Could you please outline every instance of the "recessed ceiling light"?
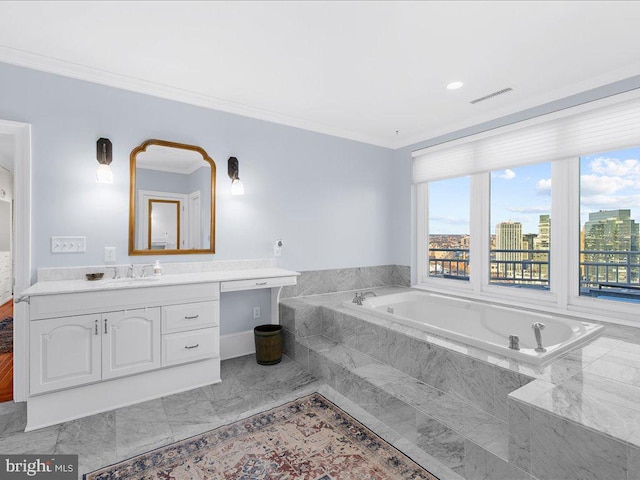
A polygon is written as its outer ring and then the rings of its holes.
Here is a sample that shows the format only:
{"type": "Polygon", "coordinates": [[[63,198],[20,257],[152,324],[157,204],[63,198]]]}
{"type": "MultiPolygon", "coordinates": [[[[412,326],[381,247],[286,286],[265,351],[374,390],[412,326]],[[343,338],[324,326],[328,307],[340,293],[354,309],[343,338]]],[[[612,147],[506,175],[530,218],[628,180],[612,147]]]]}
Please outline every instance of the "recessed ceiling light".
{"type": "Polygon", "coordinates": [[[452,90],[458,89],[462,87],[464,85],[463,82],[459,81],[449,83],[446,87],[447,89],[452,90]]]}

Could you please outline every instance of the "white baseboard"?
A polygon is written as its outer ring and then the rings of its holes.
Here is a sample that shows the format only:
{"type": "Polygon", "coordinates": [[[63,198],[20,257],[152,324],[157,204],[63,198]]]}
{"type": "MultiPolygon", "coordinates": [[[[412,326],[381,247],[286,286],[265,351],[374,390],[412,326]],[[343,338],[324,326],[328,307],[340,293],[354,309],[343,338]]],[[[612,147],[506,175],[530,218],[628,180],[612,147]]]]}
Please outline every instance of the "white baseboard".
{"type": "Polygon", "coordinates": [[[248,330],[242,332],[224,335],[221,335],[220,340],[220,354],[221,360],[224,360],[251,354],[255,353],[255,349],[254,334],[253,330],[248,330]]]}

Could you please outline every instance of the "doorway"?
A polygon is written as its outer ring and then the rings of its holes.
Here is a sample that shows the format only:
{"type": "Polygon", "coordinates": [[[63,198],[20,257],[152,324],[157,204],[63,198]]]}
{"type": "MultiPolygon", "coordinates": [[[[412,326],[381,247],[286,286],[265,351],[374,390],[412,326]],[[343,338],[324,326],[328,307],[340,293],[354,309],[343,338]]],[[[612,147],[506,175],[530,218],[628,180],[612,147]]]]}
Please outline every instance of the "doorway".
{"type": "Polygon", "coordinates": [[[31,280],[30,252],[31,248],[31,205],[30,201],[31,181],[31,128],[29,124],[0,120],[0,401],[26,401],[28,390],[29,353],[28,346],[28,312],[26,302],[21,301],[19,294],[30,286],[31,280]]]}

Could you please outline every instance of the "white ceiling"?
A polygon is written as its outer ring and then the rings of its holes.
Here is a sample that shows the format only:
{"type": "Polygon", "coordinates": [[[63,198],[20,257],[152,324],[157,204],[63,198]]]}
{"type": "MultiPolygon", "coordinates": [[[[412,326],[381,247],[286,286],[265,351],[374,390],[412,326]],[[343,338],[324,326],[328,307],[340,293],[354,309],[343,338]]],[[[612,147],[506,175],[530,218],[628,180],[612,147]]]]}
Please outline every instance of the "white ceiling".
{"type": "Polygon", "coordinates": [[[615,81],[640,74],[640,1],[607,1],[335,2],[172,2],[168,1],[116,2],[0,2],[0,61],[16,64],[330,134],[394,148],[402,146],[615,81]],[[515,90],[474,106],[469,101],[507,87],[515,90]],[[455,79],[466,83],[461,90],[447,91],[444,86],[455,79]]]}

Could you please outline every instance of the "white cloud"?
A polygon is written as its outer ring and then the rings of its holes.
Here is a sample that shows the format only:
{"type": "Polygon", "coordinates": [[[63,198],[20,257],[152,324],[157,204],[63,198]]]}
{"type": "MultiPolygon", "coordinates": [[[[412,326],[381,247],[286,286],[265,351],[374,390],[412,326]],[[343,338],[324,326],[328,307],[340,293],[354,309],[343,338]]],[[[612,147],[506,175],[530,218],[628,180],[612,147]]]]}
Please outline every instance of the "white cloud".
{"type": "Polygon", "coordinates": [[[619,176],[611,176],[589,174],[581,176],[581,193],[586,196],[597,195],[612,194],[622,189],[633,186],[635,182],[632,178],[623,178],[619,176]]]}
{"type": "Polygon", "coordinates": [[[601,209],[606,209],[610,210],[615,209],[632,209],[632,214],[637,213],[638,207],[640,207],[640,194],[615,196],[611,195],[595,194],[593,195],[585,195],[581,196],[581,206],[586,207],[593,207],[594,212],[601,209]]]}
{"type": "Polygon", "coordinates": [[[498,179],[499,178],[506,180],[510,180],[516,177],[516,173],[513,170],[509,169],[505,169],[503,174],[498,175],[498,179]]]}
{"type": "Polygon", "coordinates": [[[550,178],[548,179],[542,179],[537,182],[536,183],[535,187],[536,191],[539,195],[550,195],[551,193],[551,180],[550,178]]]}
{"type": "Polygon", "coordinates": [[[612,158],[598,157],[590,162],[589,165],[593,172],[602,175],[616,177],[622,177],[632,175],[640,175],[640,161],[637,159],[629,159],[623,160],[612,158]]]}

